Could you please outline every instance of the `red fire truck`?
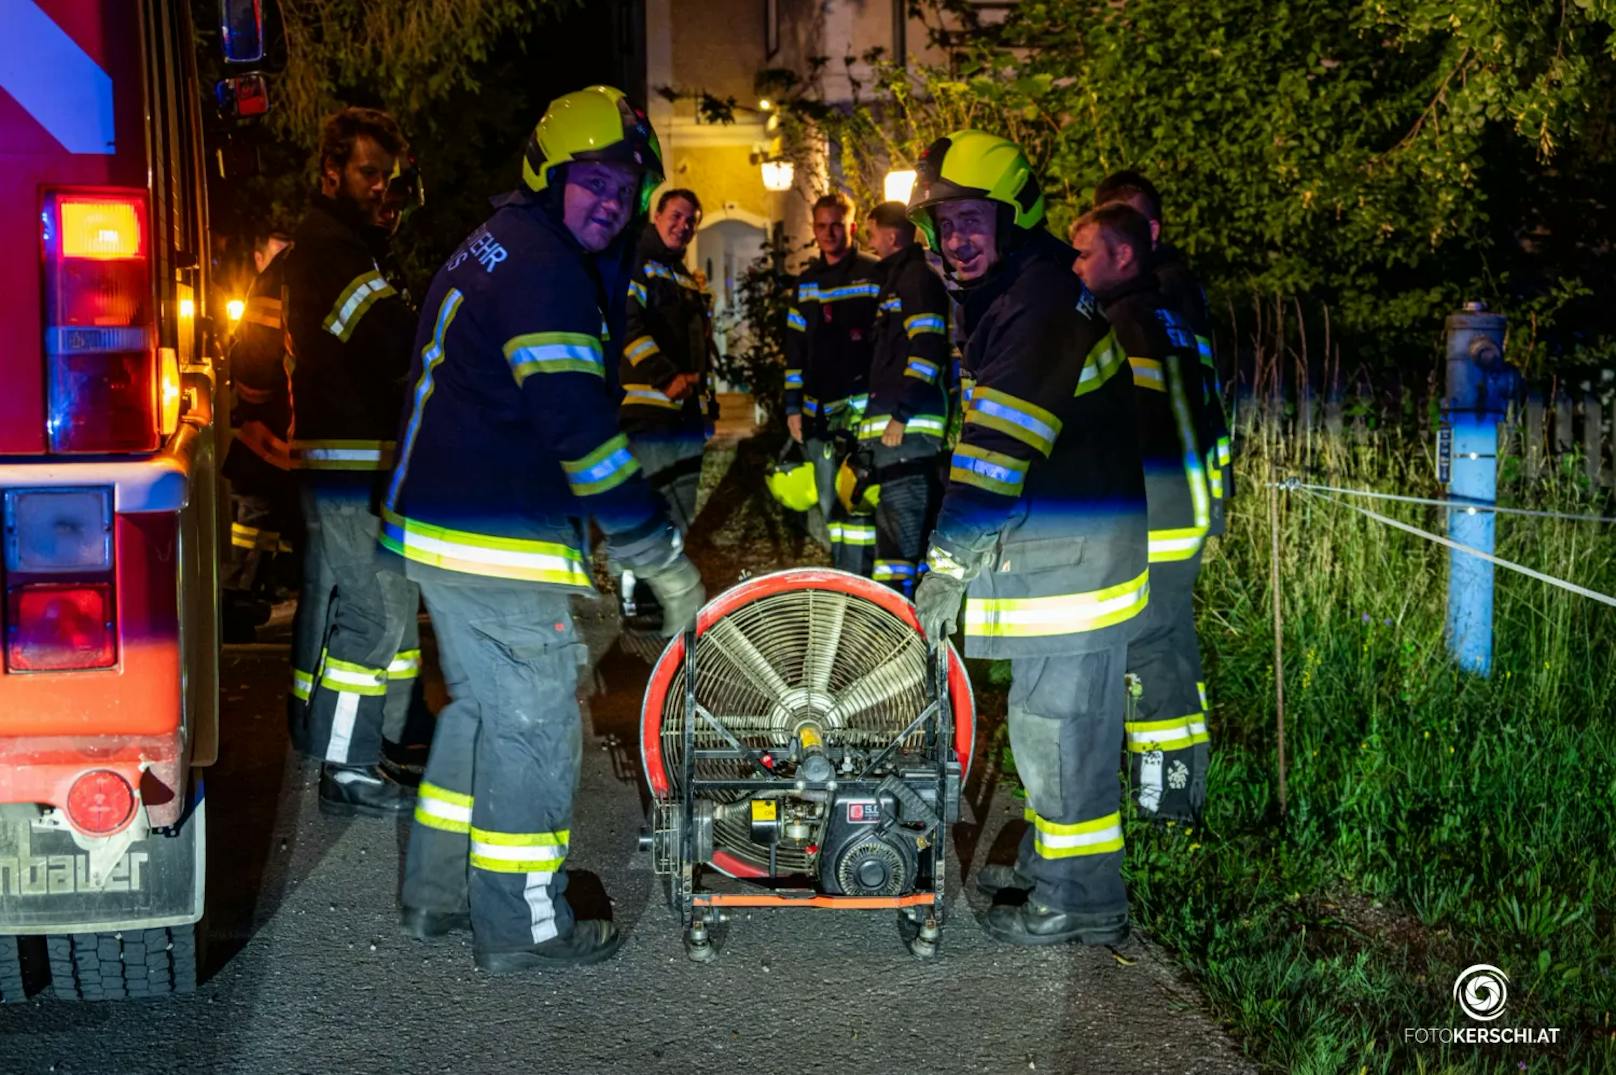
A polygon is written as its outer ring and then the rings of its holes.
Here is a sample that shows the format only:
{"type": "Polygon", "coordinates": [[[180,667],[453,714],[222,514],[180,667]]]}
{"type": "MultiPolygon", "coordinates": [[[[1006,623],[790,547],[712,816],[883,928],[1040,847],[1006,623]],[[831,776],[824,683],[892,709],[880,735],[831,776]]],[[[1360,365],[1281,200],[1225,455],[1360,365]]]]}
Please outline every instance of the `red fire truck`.
{"type": "MultiPolygon", "coordinates": [[[[207,307],[209,250],[201,110],[189,6],[186,0],[0,0],[0,440],[0,622],[0,1001],[12,1002],[47,985],[60,997],[89,999],[180,992],[194,988],[204,893],[205,808],[201,774],[217,754],[217,584],[219,500],[214,415],[218,362],[207,307]]],[[[257,16],[258,0],[225,4],[257,16]]]]}

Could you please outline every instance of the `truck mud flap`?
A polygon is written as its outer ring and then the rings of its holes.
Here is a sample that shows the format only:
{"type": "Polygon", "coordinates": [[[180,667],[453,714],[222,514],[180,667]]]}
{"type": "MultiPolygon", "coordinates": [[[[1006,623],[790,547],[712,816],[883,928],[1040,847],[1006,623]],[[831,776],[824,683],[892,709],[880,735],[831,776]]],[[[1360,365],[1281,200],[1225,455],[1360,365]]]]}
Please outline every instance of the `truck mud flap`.
{"type": "Polygon", "coordinates": [[[135,839],[107,875],[105,884],[98,888],[91,884],[90,857],[66,831],[43,828],[31,821],[0,821],[0,934],[44,934],[97,932],[190,924],[201,918],[204,900],[206,831],[204,801],[200,795],[170,836],[149,831],[135,839]]]}

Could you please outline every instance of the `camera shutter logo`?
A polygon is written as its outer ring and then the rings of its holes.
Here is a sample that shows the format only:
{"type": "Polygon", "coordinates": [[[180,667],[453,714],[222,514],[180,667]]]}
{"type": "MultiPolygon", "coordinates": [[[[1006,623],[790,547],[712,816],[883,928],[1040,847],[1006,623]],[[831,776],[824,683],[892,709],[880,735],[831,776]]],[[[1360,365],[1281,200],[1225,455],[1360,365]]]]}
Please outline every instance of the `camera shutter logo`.
{"type": "Polygon", "coordinates": [[[1466,968],[1456,978],[1453,988],[1454,998],[1466,1015],[1476,1021],[1490,1021],[1502,1014],[1508,995],[1508,979],[1505,973],[1492,965],[1478,964],[1466,968]]]}

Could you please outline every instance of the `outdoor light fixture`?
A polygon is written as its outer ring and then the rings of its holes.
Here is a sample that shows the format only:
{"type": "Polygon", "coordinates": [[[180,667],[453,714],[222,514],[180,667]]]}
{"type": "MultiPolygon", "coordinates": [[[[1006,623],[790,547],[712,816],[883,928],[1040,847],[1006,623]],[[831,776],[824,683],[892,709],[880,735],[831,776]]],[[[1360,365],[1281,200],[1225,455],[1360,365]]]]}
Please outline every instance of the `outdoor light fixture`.
{"type": "Polygon", "coordinates": [[[758,102],[758,109],[765,112],[770,111],[773,106],[771,101],[767,98],[760,98],[758,102]]]}
{"type": "Polygon", "coordinates": [[[761,162],[762,181],[766,190],[773,192],[783,192],[791,189],[794,181],[794,163],[788,160],[772,159],[761,162]]]}
{"type": "Polygon", "coordinates": [[[917,176],[915,170],[895,170],[887,173],[884,179],[884,196],[886,201],[907,204],[917,176]]]}

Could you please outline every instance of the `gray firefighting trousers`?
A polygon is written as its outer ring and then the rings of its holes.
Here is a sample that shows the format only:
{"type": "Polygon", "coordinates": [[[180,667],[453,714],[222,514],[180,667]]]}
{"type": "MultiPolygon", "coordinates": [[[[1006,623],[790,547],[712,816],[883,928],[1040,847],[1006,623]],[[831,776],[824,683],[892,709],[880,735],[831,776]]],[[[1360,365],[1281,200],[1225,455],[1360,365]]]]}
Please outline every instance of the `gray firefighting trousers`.
{"type": "Polygon", "coordinates": [[[936,459],[942,444],[937,437],[909,434],[895,448],[874,442],[874,480],[880,484],[880,497],[874,516],[876,539],[872,578],[908,596],[913,597],[919,568],[925,561],[930,525],[941,491],[936,459]]]}
{"type": "Polygon", "coordinates": [[[1205,803],[1209,747],[1204,688],[1192,597],[1200,556],[1187,561],[1150,564],[1151,601],[1142,616],[1141,630],[1128,647],[1127,670],[1140,678],[1142,691],[1133,720],[1126,723],[1125,738],[1133,796],[1141,816],[1194,822],[1200,818],[1205,803]]]}

